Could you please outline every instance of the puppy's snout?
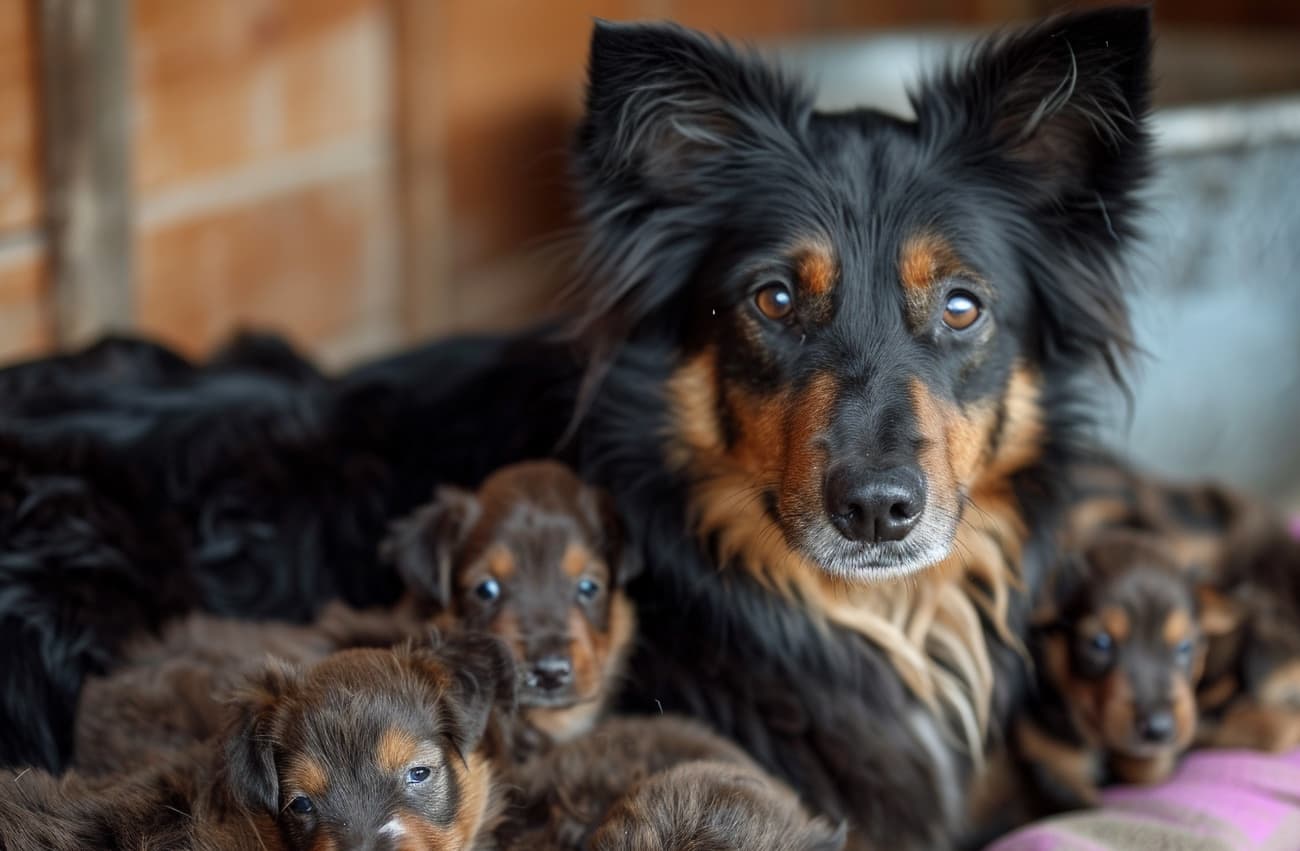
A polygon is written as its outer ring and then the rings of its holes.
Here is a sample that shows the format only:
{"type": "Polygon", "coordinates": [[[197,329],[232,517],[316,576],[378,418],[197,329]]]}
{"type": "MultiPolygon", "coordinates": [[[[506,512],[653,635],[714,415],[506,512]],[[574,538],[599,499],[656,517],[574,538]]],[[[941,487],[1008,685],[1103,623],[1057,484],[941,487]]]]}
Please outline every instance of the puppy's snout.
{"type": "Polygon", "coordinates": [[[1137,721],[1137,733],[1143,741],[1150,744],[1165,744],[1172,740],[1176,731],[1176,726],[1173,714],[1169,709],[1161,708],[1139,714],[1137,721]]]}
{"type": "Polygon", "coordinates": [[[571,660],[567,655],[552,654],[543,657],[534,662],[526,675],[529,686],[546,691],[555,691],[569,686],[573,676],[573,668],[571,660]]]}
{"type": "Polygon", "coordinates": [[[901,465],[877,472],[848,465],[840,465],[831,469],[825,483],[824,492],[827,514],[840,533],[852,541],[872,543],[903,540],[919,521],[926,505],[926,488],[920,470],[913,465],[901,465]]]}

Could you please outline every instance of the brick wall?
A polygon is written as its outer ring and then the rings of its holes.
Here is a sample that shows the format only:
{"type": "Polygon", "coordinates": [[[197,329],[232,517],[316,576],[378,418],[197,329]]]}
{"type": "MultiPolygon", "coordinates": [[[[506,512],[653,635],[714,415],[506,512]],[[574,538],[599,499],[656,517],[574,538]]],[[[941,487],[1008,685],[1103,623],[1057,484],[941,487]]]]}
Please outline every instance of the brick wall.
{"type": "MultiPolygon", "coordinates": [[[[132,0],[128,39],[134,327],[199,355],[242,324],[278,328],[334,364],[436,332],[518,325],[547,312],[564,271],[553,235],[570,222],[564,151],[577,114],[591,18],[665,18],[743,39],[801,36],[907,24],[974,24],[1030,17],[1054,4],[1047,0],[498,0],[132,0]]],[[[0,359],[43,351],[60,341],[42,227],[41,102],[34,22],[44,0],[6,0],[0,8],[0,337],[0,359]]],[[[1161,15],[1206,16],[1209,6],[1200,0],[1166,0],[1161,15]]]]}

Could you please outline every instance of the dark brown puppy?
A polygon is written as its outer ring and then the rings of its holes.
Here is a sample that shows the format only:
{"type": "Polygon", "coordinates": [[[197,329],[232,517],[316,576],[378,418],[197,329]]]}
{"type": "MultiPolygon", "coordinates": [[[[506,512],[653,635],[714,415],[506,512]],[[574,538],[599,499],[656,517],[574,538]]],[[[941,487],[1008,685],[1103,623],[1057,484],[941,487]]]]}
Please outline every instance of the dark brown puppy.
{"type": "Polygon", "coordinates": [[[1150,783],[1167,777],[1178,757],[1195,739],[1198,713],[1195,691],[1205,665],[1207,637],[1236,623],[1230,604],[1208,589],[1198,587],[1159,538],[1123,531],[1103,532],[1065,566],[1036,613],[1031,642],[1038,678],[1038,699],[1030,702],[1015,728],[1019,756],[1028,762],[1050,809],[1095,803],[1099,784],[1111,781],[1150,783]]]}
{"type": "Polygon", "coordinates": [[[74,768],[85,774],[114,774],[150,766],[175,751],[203,741],[221,731],[226,715],[225,702],[237,684],[260,667],[269,655],[296,664],[311,664],[338,650],[355,647],[387,647],[420,634],[425,627],[417,620],[384,610],[360,612],[341,604],[330,604],[315,623],[308,625],[245,622],[205,615],[193,615],[171,623],[158,638],[140,638],[125,649],[126,664],[105,677],[89,678],[83,688],[76,717],[74,768]]]}
{"type": "Polygon", "coordinates": [[[1171,482],[1148,475],[1113,460],[1100,459],[1073,469],[1071,479],[1076,491],[1067,526],[1067,548],[1077,547],[1107,530],[1128,530],[1158,536],[1184,570],[1231,601],[1235,617],[1213,630],[1207,651],[1204,673],[1197,696],[1201,719],[1198,740],[1204,745],[1280,751],[1300,746],[1300,544],[1276,511],[1256,499],[1219,485],[1171,482]]]}
{"type": "Polygon", "coordinates": [[[749,851],[829,851],[843,847],[846,834],[820,818],[810,818],[793,793],[735,746],[696,722],[671,717],[617,718],[604,722],[588,735],[560,745],[511,776],[519,797],[511,816],[497,833],[503,847],[515,851],[553,851],[587,849],[598,851],[672,851],[690,849],[745,849],[749,851]]]}
{"type": "Polygon", "coordinates": [[[523,723],[551,741],[567,740],[590,729],[614,691],[635,630],[634,611],[622,588],[637,572],[637,560],[623,544],[620,526],[607,495],[583,484],[567,467],[549,460],[511,465],[492,474],[474,494],[457,488],[441,488],[433,502],[396,524],[384,548],[416,598],[431,610],[440,629],[484,629],[502,638],[512,650],[521,675],[520,706],[523,723]]]}
{"type": "Polygon", "coordinates": [[[116,778],[98,780],[70,774],[59,780],[37,771],[6,777],[0,785],[0,848],[15,849],[129,848],[134,849],[293,849],[365,848],[377,851],[445,851],[474,848],[484,828],[495,820],[497,807],[487,755],[494,737],[489,731],[492,710],[513,701],[513,670],[507,651],[489,636],[458,636],[437,647],[343,651],[305,670],[276,662],[251,679],[230,709],[229,731],[222,742],[196,746],[172,755],[160,766],[116,778]]]}

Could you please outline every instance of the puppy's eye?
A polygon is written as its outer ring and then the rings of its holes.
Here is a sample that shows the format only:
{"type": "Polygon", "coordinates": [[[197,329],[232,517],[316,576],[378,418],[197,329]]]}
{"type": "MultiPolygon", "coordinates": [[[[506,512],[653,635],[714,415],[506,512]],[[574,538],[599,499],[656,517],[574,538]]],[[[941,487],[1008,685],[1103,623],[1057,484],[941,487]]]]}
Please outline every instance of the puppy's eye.
{"type": "Polygon", "coordinates": [[[592,579],[583,579],[578,582],[577,590],[579,597],[585,600],[590,600],[595,598],[600,590],[600,585],[592,579]]]}
{"type": "Polygon", "coordinates": [[[754,298],[755,304],[763,315],[769,319],[779,321],[789,317],[794,307],[794,296],[788,286],[778,281],[773,281],[762,286],[755,294],[754,298]]]}
{"type": "Polygon", "coordinates": [[[954,290],[948,295],[943,314],[943,321],[949,328],[959,331],[969,328],[980,318],[982,307],[979,301],[975,296],[964,290],[954,290]]]}
{"type": "Polygon", "coordinates": [[[1188,659],[1192,654],[1194,647],[1192,639],[1185,639],[1178,644],[1175,648],[1175,653],[1179,660],[1184,661],[1188,659]]]}
{"type": "Polygon", "coordinates": [[[481,600],[485,602],[490,602],[495,600],[501,595],[501,589],[499,583],[494,579],[486,579],[474,588],[474,594],[481,600]]]}
{"type": "Polygon", "coordinates": [[[407,782],[410,784],[417,784],[425,782],[432,774],[431,769],[422,766],[409,769],[407,773],[407,782]]]}
{"type": "Polygon", "coordinates": [[[295,814],[302,815],[313,813],[315,809],[314,804],[311,799],[305,796],[297,796],[290,801],[288,808],[295,814]]]}
{"type": "Polygon", "coordinates": [[[1089,640],[1089,645],[1090,649],[1099,654],[1109,654],[1113,648],[1113,640],[1109,634],[1104,632],[1100,632],[1093,635],[1089,640]]]}

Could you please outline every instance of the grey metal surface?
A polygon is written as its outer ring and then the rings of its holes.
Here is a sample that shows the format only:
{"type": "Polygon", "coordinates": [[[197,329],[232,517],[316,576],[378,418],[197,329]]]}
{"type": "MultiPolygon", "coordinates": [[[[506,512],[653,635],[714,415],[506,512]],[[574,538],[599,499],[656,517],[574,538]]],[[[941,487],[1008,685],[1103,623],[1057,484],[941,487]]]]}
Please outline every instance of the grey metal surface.
{"type": "MultiPolygon", "coordinates": [[[[1097,393],[1103,439],[1148,467],[1180,478],[1215,477],[1300,508],[1300,45],[1293,39],[1196,36],[1162,38],[1157,49],[1157,103],[1180,103],[1158,109],[1154,118],[1160,168],[1149,193],[1150,211],[1143,224],[1147,240],[1133,263],[1136,290],[1132,303],[1140,355],[1130,373],[1135,404],[1130,412],[1119,392],[1104,386],[1097,393]],[[1214,100],[1197,104],[1198,90],[1214,100]]],[[[971,40],[968,33],[893,34],[790,46],[779,51],[782,59],[817,82],[820,102],[829,108],[868,104],[907,115],[906,91],[929,67],[971,40]]]]}

